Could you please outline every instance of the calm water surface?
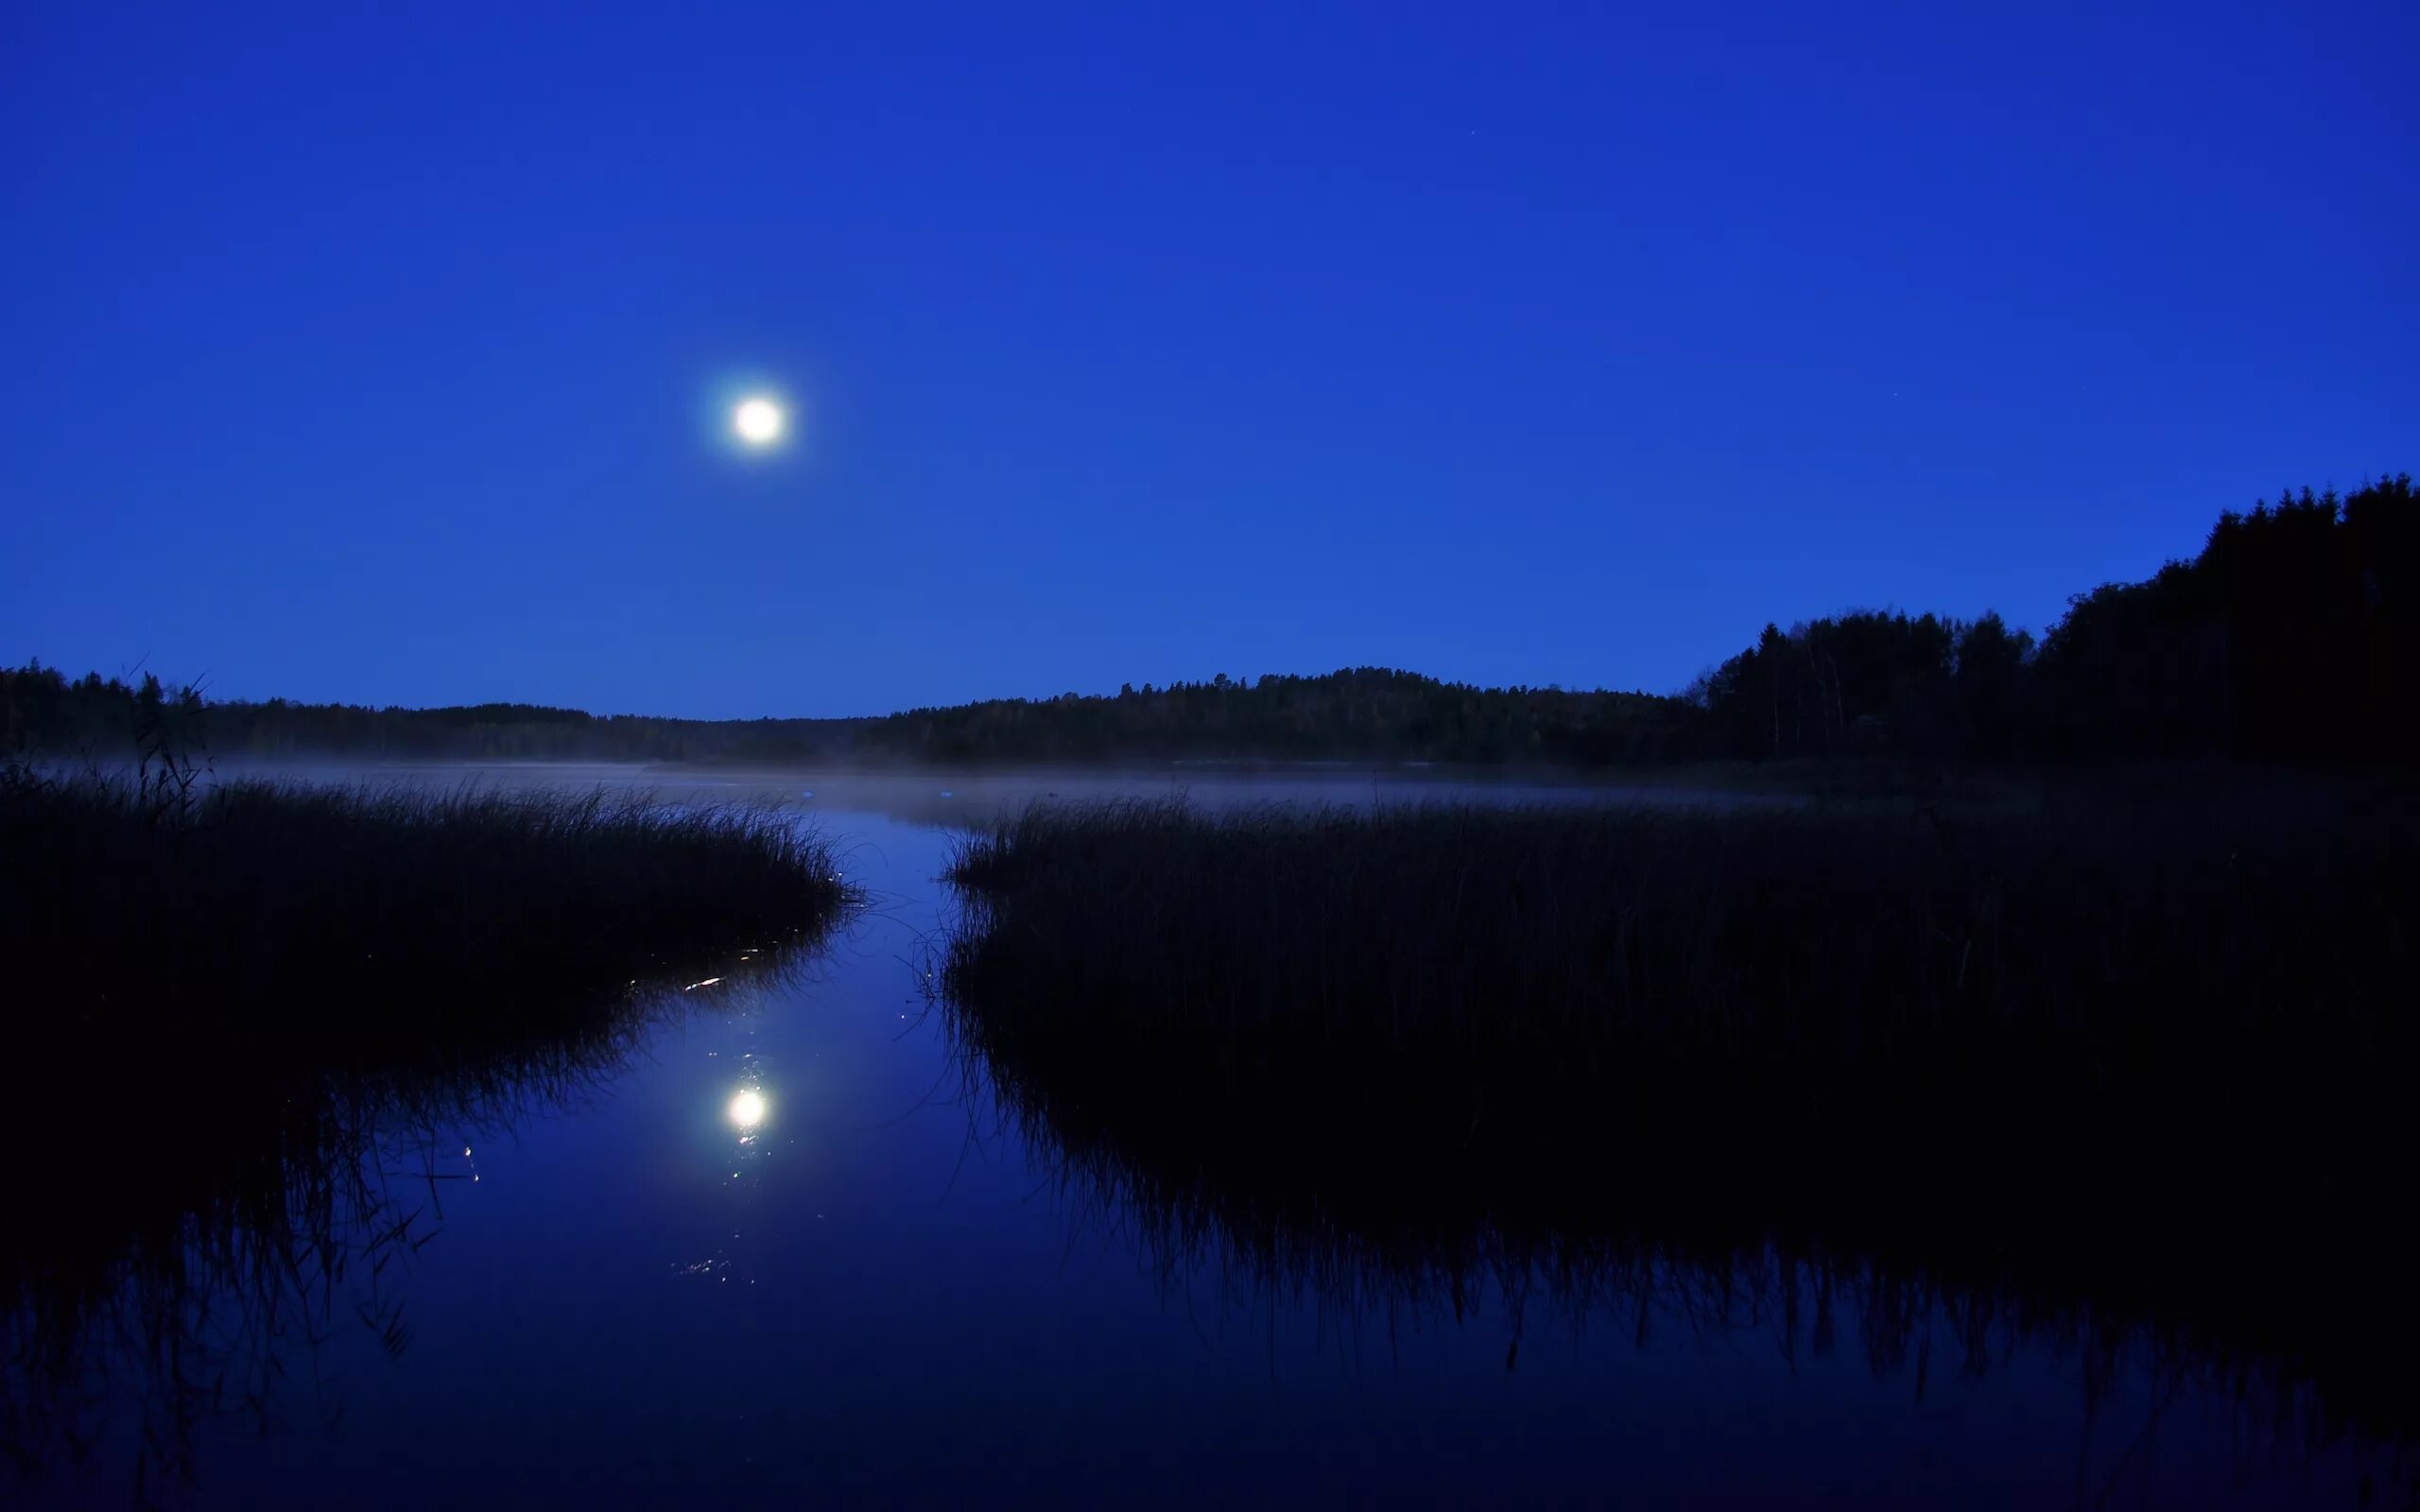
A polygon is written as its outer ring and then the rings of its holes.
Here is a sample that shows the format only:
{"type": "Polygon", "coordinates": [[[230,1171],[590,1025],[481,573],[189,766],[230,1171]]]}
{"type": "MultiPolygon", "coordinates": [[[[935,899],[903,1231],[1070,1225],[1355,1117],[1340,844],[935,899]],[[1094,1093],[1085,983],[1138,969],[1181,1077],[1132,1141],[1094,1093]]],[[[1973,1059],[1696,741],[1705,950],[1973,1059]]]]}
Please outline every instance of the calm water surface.
{"type": "MultiPolygon", "coordinates": [[[[948,826],[1038,792],[1167,791],[1160,779],[662,781],[666,796],[785,791],[838,836],[873,904],[804,979],[668,1022],[624,1068],[562,1104],[542,1099],[442,1148],[441,1223],[395,1280],[408,1333],[399,1351],[339,1303],[320,1338],[273,1341],[285,1378],[267,1413],[210,1412],[192,1424],[191,1486],[135,1469],[157,1425],[96,1380],[87,1467],[44,1463],[25,1505],[122,1505],[139,1491],[171,1504],[411,1507],[504,1505],[1433,1502],[1969,1506],[2359,1504],[2364,1475],[2392,1486],[2394,1466],[2343,1443],[2316,1451],[2181,1364],[2000,1332],[1974,1340],[1935,1309],[1881,1329],[1847,1297],[1792,1314],[1755,1280],[1676,1273],[1594,1309],[1559,1302],[1552,1285],[1356,1295],[1335,1276],[1274,1285],[1201,1249],[1187,1260],[1140,1240],[1132,1215],[1084,1194],[973,1096],[921,985],[933,933],[945,922],[948,826]]],[[[1187,780],[1198,799],[1374,796],[1372,779],[1340,773],[1309,781],[1187,780]]],[[[625,781],[623,773],[520,771],[489,781],[625,781]]],[[[1490,790],[1549,802],[1601,796],[1562,789],[1490,790]]]]}

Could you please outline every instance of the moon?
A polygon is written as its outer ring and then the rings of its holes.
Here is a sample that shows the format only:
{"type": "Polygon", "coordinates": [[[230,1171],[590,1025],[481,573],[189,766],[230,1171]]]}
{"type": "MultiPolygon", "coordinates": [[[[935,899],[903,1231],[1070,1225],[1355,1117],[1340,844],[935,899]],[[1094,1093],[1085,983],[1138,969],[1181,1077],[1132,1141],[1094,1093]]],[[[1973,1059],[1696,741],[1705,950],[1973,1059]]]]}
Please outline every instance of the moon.
{"type": "Polygon", "coordinates": [[[766,1100],[760,1093],[752,1090],[743,1090],[734,1096],[728,1108],[728,1114],[734,1124],[744,1129],[752,1127],[762,1121],[767,1111],[766,1100]]]}
{"type": "Polygon", "coordinates": [[[733,430],[742,442],[753,448],[769,447],[779,440],[786,428],[786,418],[781,406],[769,397],[754,396],[744,400],[735,407],[732,419],[733,430]]]}

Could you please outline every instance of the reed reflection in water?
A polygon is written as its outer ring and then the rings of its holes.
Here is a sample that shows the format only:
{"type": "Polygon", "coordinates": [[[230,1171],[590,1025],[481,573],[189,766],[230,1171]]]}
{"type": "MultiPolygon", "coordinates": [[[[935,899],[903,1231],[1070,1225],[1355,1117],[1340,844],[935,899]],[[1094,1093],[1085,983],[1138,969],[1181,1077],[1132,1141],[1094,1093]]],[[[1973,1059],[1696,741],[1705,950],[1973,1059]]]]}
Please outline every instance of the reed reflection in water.
{"type": "MultiPolygon", "coordinates": [[[[450,1191],[479,1179],[475,1150],[544,1114],[576,1108],[627,1065],[642,1041],[674,1017],[729,1011],[806,975],[820,956],[822,936],[804,934],[728,962],[713,988],[684,991],[686,965],[582,1011],[536,1015],[537,1030],[510,1014],[447,1013],[450,1022],[491,1025],[475,1043],[456,1039],[384,1069],[305,1068],[152,1057],[138,1038],[112,1053],[104,1115],[91,1117],[91,1089],[13,1076],[5,1116],[9,1148],[57,1152],[26,1167],[0,1246],[0,1444],[22,1486],[125,1470],[110,1457],[129,1452],[137,1503],[201,1482],[195,1443],[208,1422],[233,1416],[268,1432],[337,1425],[345,1408],[342,1374],[321,1366],[340,1331],[365,1331],[388,1358],[402,1359],[413,1341],[406,1300],[412,1259],[443,1226],[450,1191]],[[57,1130],[79,1131],[63,1151],[57,1130]]],[[[752,1089],[735,1096],[732,1112],[760,1123],[769,1104],[752,1089]]]]}

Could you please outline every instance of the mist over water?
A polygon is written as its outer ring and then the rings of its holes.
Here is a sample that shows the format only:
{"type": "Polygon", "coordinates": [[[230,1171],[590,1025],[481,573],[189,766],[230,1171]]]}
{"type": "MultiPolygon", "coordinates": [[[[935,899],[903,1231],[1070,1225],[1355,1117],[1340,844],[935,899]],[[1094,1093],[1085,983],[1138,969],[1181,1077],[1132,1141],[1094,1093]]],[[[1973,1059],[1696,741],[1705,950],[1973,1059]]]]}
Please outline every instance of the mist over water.
{"type": "Polygon", "coordinates": [[[1165,763],[1131,767],[924,767],[898,769],[832,766],[716,769],[589,763],[221,763],[217,774],[333,782],[555,788],[639,787],[667,800],[761,801],[787,805],[807,816],[873,816],[922,826],[955,827],[984,823],[1037,801],[1084,802],[1125,798],[1178,798],[1208,809],[1240,808],[1273,803],[1357,805],[1467,801],[1530,805],[1635,803],[1733,806],[1788,805],[1803,801],[1795,796],[1655,781],[1630,782],[1566,769],[1492,768],[1485,773],[1444,765],[1376,767],[1349,763],[1165,763]]]}
{"type": "MultiPolygon", "coordinates": [[[[1202,805],[1464,799],[1581,804],[1639,796],[1594,787],[1340,773],[672,774],[616,767],[280,768],[320,782],[651,786],[666,800],[780,798],[824,828],[871,904],[799,974],[735,982],[648,1020],[574,1078],[540,1077],[493,1102],[423,1109],[424,1168],[373,1154],[370,1167],[428,1187],[414,1245],[377,1272],[391,1315],[340,1300],[311,1324],[244,1341],[279,1362],[272,1388],[162,1421],[120,1374],[82,1380],[78,1442],[43,1441],[17,1492],[26,1504],[392,1505],[852,1503],[1631,1500],[1686,1505],[1789,1498],[1863,1505],[2357,1505],[2367,1487],[2408,1486],[2407,1456],[2325,1427],[2306,1396],[2271,1394],[2205,1354],[1922,1274],[1765,1246],[1694,1246],[1688,1234],[1564,1245],[1376,1231],[1338,1202],[1310,1213],[1198,1172],[1176,1181],[1080,1128],[1019,1115],[954,1037],[927,985],[959,906],[942,883],[954,831],[1033,799],[1184,793],[1202,805]],[[191,1486],[161,1472],[161,1435],[178,1438],[191,1486]]],[[[19,1435],[46,1400],[12,1358],[8,1425],[19,1435]]]]}

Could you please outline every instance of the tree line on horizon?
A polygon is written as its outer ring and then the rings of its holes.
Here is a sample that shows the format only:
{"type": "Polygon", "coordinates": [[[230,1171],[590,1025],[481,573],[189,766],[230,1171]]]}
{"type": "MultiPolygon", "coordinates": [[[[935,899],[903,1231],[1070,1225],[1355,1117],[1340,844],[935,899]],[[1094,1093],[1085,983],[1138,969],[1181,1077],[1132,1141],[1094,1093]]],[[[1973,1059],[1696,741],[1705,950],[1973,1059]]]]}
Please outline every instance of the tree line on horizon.
{"type": "Polygon", "coordinates": [[[0,669],[0,750],[105,755],[124,749],[131,732],[154,723],[164,704],[197,746],[214,755],[270,760],[330,756],[357,759],[681,762],[827,755],[845,749],[846,730],[863,721],[844,719],[696,720],[631,715],[602,715],[544,705],[495,703],[420,709],[267,700],[206,700],[193,688],[165,692],[153,673],[134,681],[90,673],[71,680],[59,670],[31,662],[20,669],[0,669]]]}
{"type": "Polygon", "coordinates": [[[2125,760],[2408,761],[2399,693],[2420,658],[2420,515],[2407,473],[2343,494],[2305,490],[2221,517],[2196,558],[2169,562],[2150,579],[2083,592],[2040,640],[2000,620],[1861,610],[1762,631],[1756,642],[1703,675],[1683,695],[1470,686],[1382,667],[1121,688],[1115,695],[994,699],[858,719],[683,720],[504,703],[416,710],[203,698],[198,691],[28,665],[0,671],[0,748],[107,754],[172,715],[214,754],[245,757],[763,762],[853,760],[931,764],[1191,759],[1637,765],[1703,760],[1890,757],[1932,761],[2125,760]]]}
{"type": "Polygon", "coordinates": [[[2066,613],[2038,641],[1990,613],[1968,622],[1933,614],[1855,612],[1763,631],[1758,642],[1699,679],[1687,696],[1705,721],[1697,733],[1706,754],[1753,759],[1881,754],[1969,760],[2195,759],[2314,762],[2410,760],[2400,690],[2420,649],[2420,514],[2408,473],[2342,495],[2304,490],[2219,519],[2196,558],[2169,562],[2147,581],[2109,584],[2071,596],[2066,613]]]}

